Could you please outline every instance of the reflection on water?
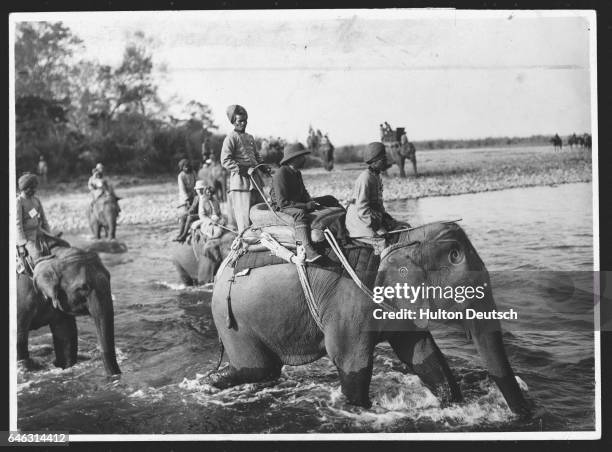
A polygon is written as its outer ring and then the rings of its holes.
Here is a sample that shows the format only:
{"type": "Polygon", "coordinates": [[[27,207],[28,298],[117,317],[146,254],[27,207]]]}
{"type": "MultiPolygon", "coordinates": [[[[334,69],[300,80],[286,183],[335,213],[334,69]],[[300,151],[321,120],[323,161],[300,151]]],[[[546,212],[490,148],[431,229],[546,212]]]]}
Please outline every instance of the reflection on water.
{"type": "MultiPolygon", "coordinates": [[[[434,336],[450,363],[467,401],[443,407],[415,375],[407,374],[387,344],[378,345],[370,391],[373,407],[367,410],[346,405],[340,391],[336,370],[327,357],[307,366],[285,366],[279,382],[245,385],[220,391],[202,384],[202,376],[216,364],[218,349],[216,330],[210,314],[210,291],[182,286],[169,260],[176,226],[168,224],[125,227],[118,230],[118,239],[127,243],[128,253],[100,255],[112,275],[118,355],[123,375],[119,382],[106,381],[91,318],[79,318],[79,364],[68,370],[54,369],[50,332],[46,327],[31,333],[31,355],[40,363],[40,370],[28,372],[18,369],[19,397],[18,426],[25,430],[67,430],[73,433],[228,433],[480,431],[593,429],[594,422],[594,377],[593,334],[575,327],[574,320],[561,314],[551,318],[551,308],[539,309],[540,304],[552,303],[548,292],[535,287],[527,296],[517,289],[512,271],[593,269],[591,184],[573,184],[394,202],[388,204],[389,212],[416,225],[442,219],[462,218],[461,224],[490,271],[498,305],[521,308],[544,327],[508,329],[505,338],[510,359],[529,398],[537,405],[535,416],[521,421],[512,415],[495,385],[488,379],[480,359],[463,332],[440,324],[433,329],[434,336]]],[[[75,245],[84,246],[91,241],[86,234],[68,237],[75,245]]]]}

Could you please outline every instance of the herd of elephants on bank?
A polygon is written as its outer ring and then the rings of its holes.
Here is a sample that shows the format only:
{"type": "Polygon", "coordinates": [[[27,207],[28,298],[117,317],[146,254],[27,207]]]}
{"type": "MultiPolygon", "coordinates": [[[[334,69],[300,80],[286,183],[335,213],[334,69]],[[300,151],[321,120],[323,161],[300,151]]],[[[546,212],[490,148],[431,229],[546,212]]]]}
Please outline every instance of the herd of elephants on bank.
{"type": "MultiPolygon", "coordinates": [[[[222,263],[231,251],[234,235],[224,234],[219,238],[215,253],[202,254],[198,242],[176,244],[172,259],[181,279],[188,285],[214,281],[211,310],[220,341],[230,363],[210,372],[206,379],[212,385],[222,389],[240,384],[275,380],[280,376],[283,365],[303,365],[328,356],[337,368],[342,391],[348,403],[367,408],[371,406],[369,391],[376,344],[387,341],[408,371],[418,375],[424,384],[445,404],[463,402],[462,393],[450,367],[427,327],[408,320],[375,321],[372,312],[378,305],[358,286],[337,261],[327,259],[325,264],[307,264],[306,269],[321,321],[315,322],[308,306],[295,264],[278,260],[251,266],[246,272],[222,263]]],[[[114,318],[111,276],[95,251],[80,249],[51,241],[48,246],[55,257],[38,263],[34,277],[22,274],[17,275],[18,334],[17,339],[17,358],[28,366],[31,362],[28,351],[28,331],[50,325],[56,358],[53,364],[64,369],[77,363],[77,339],[76,316],[90,315],[94,321],[105,371],[111,379],[121,375],[115,351],[114,318]]],[[[440,221],[402,231],[395,243],[379,254],[363,247],[347,245],[344,249],[348,262],[364,284],[370,288],[400,284],[485,287],[485,298],[459,304],[446,300],[424,300],[432,307],[453,310],[473,309],[484,313],[496,311],[496,307],[487,269],[465,232],[455,221],[440,221]]],[[[500,389],[509,407],[515,413],[526,417],[532,411],[532,402],[524,397],[506,354],[499,319],[485,318],[459,321],[475,345],[492,379],[500,389]]],[[[107,229],[111,238],[115,237],[118,208],[116,197],[102,199],[97,218],[90,218],[91,231],[99,237],[100,229],[107,229]]],[[[406,299],[391,299],[387,302],[398,310],[411,307],[406,299]]],[[[226,187],[220,177],[215,185],[222,201],[226,187]]],[[[203,170],[208,172],[218,159],[211,155],[213,162],[203,170]]],[[[327,244],[323,241],[317,245],[323,254],[327,244]]],[[[399,155],[399,145],[388,150],[399,155]]],[[[269,250],[259,250],[260,255],[269,255],[269,250]]]]}

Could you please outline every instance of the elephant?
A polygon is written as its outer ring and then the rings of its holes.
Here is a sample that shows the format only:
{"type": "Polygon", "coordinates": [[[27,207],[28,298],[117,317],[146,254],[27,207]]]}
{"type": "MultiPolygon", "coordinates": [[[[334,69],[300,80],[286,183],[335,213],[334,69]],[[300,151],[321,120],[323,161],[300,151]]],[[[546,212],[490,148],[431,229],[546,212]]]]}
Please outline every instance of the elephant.
{"type": "MultiPolygon", "coordinates": [[[[373,352],[377,343],[387,341],[398,356],[444,403],[462,401],[461,392],[445,359],[428,329],[406,320],[382,321],[374,319],[375,303],[341,268],[307,265],[307,272],[319,313],[320,329],[310,313],[297,273],[296,265],[289,263],[251,269],[248,276],[232,277],[233,268],[226,266],[218,271],[211,304],[213,318],[229,360],[229,365],[208,375],[208,383],[222,389],[238,384],[273,380],[279,377],[282,365],[301,365],[316,361],[327,354],[338,370],[341,388],[349,404],[370,408],[369,389],[373,367],[373,352]]],[[[462,228],[454,222],[436,222],[403,232],[395,245],[389,246],[382,252],[377,270],[355,270],[361,281],[369,287],[387,287],[406,282],[414,287],[423,284],[442,286],[474,285],[483,287],[484,298],[473,302],[451,303],[456,310],[474,309],[479,312],[493,311],[495,306],[487,269],[462,228]]],[[[504,348],[499,320],[465,320],[463,324],[512,411],[526,415],[530,409],[518,385],[504,348]]],[[[393,298],[388,301],[396,309],[412,307],[406,299],[393,298]]]]}
{"type": "Polygon", "coordinates": [[[212,162],[208,165],[205,164],[198,172],[198,179],[202,180],[207,186],[211,186],[214,188],[216,197],[219,202],[227,202],[227,191],[228,171],[220,164],[218,157],[214,154],[210,154],[210,158],[212,162]]]}
{"type": "Polygon", "coordinates": [[[116,357],[114,334],[114,315],[109,273],[100,260],[97,254],[72,247],[57,247],[52,249],[53,257],[42,260],[35,266],[33,277],[23,274],[17,274],[17,359],[30,363],[28,348],[28,332],[49,324],[52,333],[55,353],[54,365],[65,369],[76,364],[78,341],[75,316],[89,315],[93,317],[102,354],[102,358],[106,372],[110,376],[121,374],[116,357]]]}
{"type": "Polygon", "coordinates": [[[415,177],[418,176],[415,147],[411,141],[403,145],[394,142],[390,147],[388,153],[389,161],[398,165],[401,179],[406,177],[404,166],[407,159],[411,161],[415,177]]]}
{"type": "Polygon", "coordinates": [[[174,251],[172,257],[172,261],[179,274],[181,281],[188,286],[206,284],[213,281],[214,276],[222,261],[229,253],[231,245],[234,239],[235,235],[228,231],[217,239],[210,239],[206,242],[193,244],[180,244],[174,251]]]}
{"type": "Polygon", "coordinates": [[[101,232],[104,228],[106,238],[110,235],[110,239],[115,239],[116,233],[116,228],[118,216],[120,211],[118,202],[121,198],[118,197],[111,193],[106,193],[93,201],[88,208],[88,214],[89,222],[92,233],[97,239],[101,239],[101,232]]]}
{"type": "Polygon", "coordinates": [[[320,148],[320,154],[323,161],[324,167],[327,171],[332,171],[334,164],[334,147],[328,138],[321,143],[320,148]]]}
{"type": "MultiPolygon", "coordinates": [[[[562,150],[563,143],[561,138],[560,138],[558,134],[554,134],[556,135],[550,139],[550,141],[556,151],[557,149],[562,150]]],[[[571,148],[576,142],[575,141],[576,136],[575,134],[569,138],[568,143],[571,148]]]]}

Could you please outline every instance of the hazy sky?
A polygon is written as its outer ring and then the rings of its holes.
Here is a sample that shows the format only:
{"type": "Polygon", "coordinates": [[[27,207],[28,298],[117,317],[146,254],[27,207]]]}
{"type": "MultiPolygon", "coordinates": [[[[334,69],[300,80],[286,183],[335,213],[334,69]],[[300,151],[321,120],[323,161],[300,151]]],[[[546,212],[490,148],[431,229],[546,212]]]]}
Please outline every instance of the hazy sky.
{"type": "MultiPolygon", "coordinates": [[[[117,64],[122,57],[126,33],[141,30],[156,39],[155,62],[166,64],[168,71],[160,92],[165,99],[176,94],[185,102],[193,99],[210,105],[222,133],[231,129],[224,112],[227,105],[237,102],[245,106],[249,113],[248,131],[258,136],[273,135],[305,141],[309,123],[329,134],[335,145],[362,143],[378,139],[378,124],[386,120],[394,127],[405,126],[410,139],[461,138],[583,132],[590,130],[590,25],[588,13],[557,12],[547,13],[438,11],[412,10],[354,10],[350,11],[240,11],[89,13],[64,13],[35,17],[62,21],[84,40],[88,56],[109,64],[117,64]]],[[[180,111],[180,102],[173,109],[180,111]]]]}

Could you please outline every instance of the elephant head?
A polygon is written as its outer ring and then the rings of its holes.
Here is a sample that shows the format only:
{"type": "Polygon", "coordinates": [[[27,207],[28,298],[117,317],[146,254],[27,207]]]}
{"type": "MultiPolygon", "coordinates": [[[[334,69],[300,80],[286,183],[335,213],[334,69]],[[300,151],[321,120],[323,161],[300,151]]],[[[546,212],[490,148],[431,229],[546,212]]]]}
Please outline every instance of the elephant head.
{"type": "Polygon", "coordinates": [[[55,257],[39,262],[34,269],[34,288],[45,297],[50,299],[54,307],[71,316],[85,315],[90,314],[95,322],[103,360],[106,370],[109,375],[121,374],[116,359],[114,337],[114,314],[110,283],[110,274],[101,262],[97,254],[75,248],[54,248],[55,257]]]}
{"type": "MultiPolygon", "coordinates": [[[[423,301],[429,304],[429,310],[443,309],[447,311],[462,311],[463,324],[468,334],[472,338],[479,353],[487,366],[490,375],[499,387],[512,411],[523,414],[528,411],[527,406],[508,360],[502,340],[501,325],[498,319],[485,320],[481,319],[466,320],[465,312],[468,308],[480,312],[489,312],[496,309],[488,272],[483,262],[463,230],[455,222],[437,222],[403,233],[398,242],[383,251],[376,282],[376,286],[394,286],[398,283],[406,283],[414,287],[422,286],[431,289],[423,301]],[[455,299],[446,297],[439,288],[447,287],[455,289],[462,287],[461,291],[453,291],[455,299]],[[466,287],[474,288],[470,299],[466,299],[466,287]]],[[[395,306],[405,304],[406,300],[394,299],[395,306]]]]}

